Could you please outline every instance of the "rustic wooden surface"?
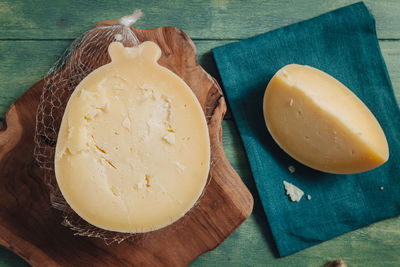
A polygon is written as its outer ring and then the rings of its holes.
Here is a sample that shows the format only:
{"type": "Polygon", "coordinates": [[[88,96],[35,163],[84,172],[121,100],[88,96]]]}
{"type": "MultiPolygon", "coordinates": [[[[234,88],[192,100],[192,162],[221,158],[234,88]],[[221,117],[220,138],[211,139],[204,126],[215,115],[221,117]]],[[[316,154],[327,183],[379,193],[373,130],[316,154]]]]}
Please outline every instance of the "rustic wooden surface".
{"type": "MultiPolygon", "coordinates": [[[[199,62],[209,73],[218,79],[217,71],[210,52],[211,48],[267,31],[320,14],[357,1],[338,0],[322,1],[318,0],[246,1],[186,1],[182,0],[166,1],[156,1],[142,0],[133,2],[128,0],[108,1],[94,1],[60,0],[52,2],[43,0],[32,2],[20,0],[1,0],[0,8],[0,117],[4,117],[5,112],[11,103],[35,82],[42,77],[57,58],[75,37],[101,19],[114,19],[126,14],[130,9],[141,8],[145,13],[145,17],[134,26],[142,29],[168,25],[180,27],[193,39],[196,45],[199,62]]],[[[236,129],[228,111],[222,126],[224,149],[229,161],[250,189],[255,199],[255,205],[252,215],[224,242],[216,249],[201,256],[190,265],[195,266],[321,266],[329,260],[341,257],[351,266],[400,266],[400,217],[389,219],[349,233],[287,257],[278,259],[262,208],[258,198],[245,153],[236,129]]],[[[386,62],[398,102],[400,103],[400,0],[371,0],[365,2],[375,16],[381,49],[386,62]]],[[[4,248],[0,252],[0,266],[24,266],[25,262],[4,248]]]]}

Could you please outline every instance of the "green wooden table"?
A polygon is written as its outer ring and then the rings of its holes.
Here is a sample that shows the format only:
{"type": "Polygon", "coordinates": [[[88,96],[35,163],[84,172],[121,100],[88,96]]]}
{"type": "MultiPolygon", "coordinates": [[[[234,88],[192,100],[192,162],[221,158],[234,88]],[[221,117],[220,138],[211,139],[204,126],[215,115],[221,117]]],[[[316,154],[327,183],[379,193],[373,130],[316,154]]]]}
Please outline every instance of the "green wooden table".
{"type": "MultiPolygon", "coordinates": [[[[52,1],[0,0],[0,118],[3,118],[8,107],[27,89],[44,76],[53,63],[76,37],[100,21],[106,19],[116,19],[137,8],[143,9],[145,17],[134,26],[143,29],[164,26],[176,26],[185,31],[196,43],[199,63],[214,77],[219,78],[210,48],[245,38],[312,17],[357,1],[335,0],[323,1],[319,0],[247,1],[212,0],[204,1],[187,1],[181,0],[169,1],[129,0],[107,1],[57,0],[52,1]]],[[[199,257],[190,265],[198,266],[320,266],[333,259],[342,258],[351,266],[400,266],[400,217],[383,221],[347,234],[284,258],[278,258],[249,167],[245,152],[229,111],[223,123],[223,143],[228,159],[250,189],[255,199],[253,214],[222,244],[216,249],[199,257]]],[[[380,44],[393,84],[397,100],[400,101],[400,0],[365,1],[375,17],[380,44]]],[[[0,266],[23,266],[27,265],[21,258],[3,248],[0,248],[0,266]]]]}

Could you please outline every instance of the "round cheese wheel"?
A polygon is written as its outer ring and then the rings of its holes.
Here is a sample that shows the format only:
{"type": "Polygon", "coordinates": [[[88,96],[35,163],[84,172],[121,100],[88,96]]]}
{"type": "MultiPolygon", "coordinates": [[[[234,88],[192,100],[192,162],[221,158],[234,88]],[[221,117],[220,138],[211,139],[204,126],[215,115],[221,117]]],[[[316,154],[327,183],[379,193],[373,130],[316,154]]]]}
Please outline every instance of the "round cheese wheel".
{"type": "Polygon", "coordinates": [[[166,226],[176,221],[192,208],[201,195],[208,177],[210,161],[210,144],[207,123],[201,106],[193,92],[181,78],[157,63],[162,51],[154,42],[145,42],[137,47],[128,48],[119,43],[110,43],[109,52],[112,61],[89,74],[76,88],[69,100],[64,114],[58,136],[55,160],[55,172],[58,185],[66,201],[77,214],[91,224],[100,228],[119,232],[136,233],[152,231],[166,226]]]}

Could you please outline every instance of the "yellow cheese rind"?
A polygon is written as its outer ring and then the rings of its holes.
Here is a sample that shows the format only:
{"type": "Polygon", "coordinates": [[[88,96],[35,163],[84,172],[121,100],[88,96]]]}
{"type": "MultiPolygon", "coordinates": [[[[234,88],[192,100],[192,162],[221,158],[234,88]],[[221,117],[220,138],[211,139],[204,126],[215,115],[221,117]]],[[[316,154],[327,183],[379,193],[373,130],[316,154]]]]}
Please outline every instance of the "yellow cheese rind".
{"type": "Polygon", "coordinates": [[[334,78],[326,73],[314,68],[295,64],[291,64],[284,67],[277,72],[268,84],[264,97],[263,109],[266,125],[271,135],[281,148],[294,158],[305,165],[318,170],[330,173],[346,174],[364,172],[376,168],[388,160],[389,154],[388,144],[383,131],[375,117],[362,101],[344,85],[334,78]]]}
{"type": "Polygon", "coordinates": [[[200,104],[188,85],[179,77],[157,63],[162,51],[154,42],[144,42],[139,47],[125,48],[119,43],[110,43],[109,52],[112,61],[89,74],[77,87],[71,96],[66,108],[59,131],[56,149],[55,170],[58,185],[66,201],[76,213],[91,224],[106,230],[131,233],[147,232],[167,226],[182,217],[198,200],[205,186],[208,176],[210,161],[210,144],[206,120],[200,104]]]}

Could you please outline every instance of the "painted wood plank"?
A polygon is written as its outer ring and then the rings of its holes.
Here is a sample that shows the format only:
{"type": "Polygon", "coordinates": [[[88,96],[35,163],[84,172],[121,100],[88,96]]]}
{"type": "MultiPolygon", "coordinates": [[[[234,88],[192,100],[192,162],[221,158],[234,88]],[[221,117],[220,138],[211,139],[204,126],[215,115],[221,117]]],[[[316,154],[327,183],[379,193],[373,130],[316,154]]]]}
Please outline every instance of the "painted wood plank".
{"type": "MultiPolygon", "coordinates": [[[[342,257],[352,266],[362,266],[371,263],[375,265],[395,266],[400,260],[400,255],[392,251],[400,251],[400,217],[380,222],[368,227],[350,233],[282,259],[275,259],[272,239],[255,187],[244,151],[233,121],[225,120],[223,124],[223,136],[224,148],[229,160],[255,196],[255,207],[252,215],[242,226],[219,247],[215,250],[202,256],[194,262],[193,266],[215,265],[217,261],[219,265],[228,264],[235,266],[250,265],[291,266],[319,266],[331,259],[342,257]]],[[[0,41],[0,100],[3,116],[7,106],[12,102],[23,92],[44,75],[55,60],[69,44],[69,40],[59,41],[0,41]]],[[[400,92],[400,71],[398,67],[400,63],[400,41],[381,41],[381,46],[396,92],[400,92]]],[[[196,41],[200,63],[213,75],[217,75],[215,65],[210,52],[211,48],[231,41],[196,41]]],[[[400,95],[396,94],[399,101],[400,95]]]]}
{"type": "MultiPolygon", "coordinates": [[[[185,4],[183,0],[177,1],[161,2],[141,0],[133,2],[127,0],[121,1],[69,1],[65,0],[52,3],[42,0],[31,3],[21,0],[2,0],[0,4],[0,39],[72,39],[101,19],[108,18],[114,19],[126,14],[129,8],[142,8],[147,16],[137,24],[138,28],[149,28],[167,25],[179,26],[194,39],[237,39],[244,38],[314,16],[330,10],[357,1],[336,0],[323,2],[319,1],[291,0],[262,2],[255,0],[244,2],[234,1],[196,1],[185,4]]],[[[247,160],[233,121],[224,121],[223,126],[224,147],[229,160],[247,184],[255,197],[255,207],[252,216],[231,236],[217,249],[202,256],[194,262],[191,266],[213,266],[227,264],[234,266],[319,266],[332,259],[340,257],[344,258],[350,266],[398,266],[400,246],[400,217],[377,223],[369,227],[360,229],[282,259],[274,259],[274,250],[271,236],[266,225],[266,220],[252,179],[247,160]]],[[[0,40],[0,118],[14,100],[37,80],[44,76],[50,66],[71,41],[41,42],[27,41],[9,42],[0,40]]],[[[400,39],[400,0],[386,0],[384,1],[365,1],[377,20],[378,36],[383,39],[400,39]]],[[[380,43],[396,93],[396,99],[400,101],[400,42],[385,41],[380,43]]],[[[198,41],[197,44],[200,63],[213,75],[217,74],[209,49],[230,41],[198,41]]],[[[0,249],[0,266],[22,266],[11,253],[7,253],[0,249]]]]}
{"type": "MultiPolygon", "coordinates": [[[[175,0],[171,1],[143,0],[132,1],[128,0],[109,1],[103,0],[90,1],[72,0],[61,0],[55,1],[39,0],[35,1],[17,0],[2,0],[0,4],[0,39],[16,38],[23,39],[57,39],[74,38],[81,34],[83,30],[90,28],[99,21],[106,19],[117,19],[136,8],[142,9],[146,16],[137,23],[137,27],[143,29],[170,25],[178,27],[195,39],[226,39],[245,38],[299,21],[313,17],[332,10],[359,1],[355,0],[332,0],[328,1],[312,0],[292,0],[270,1],[249,0],[245,2],[222,0],[195,1],[175,0]]],[[[380,1],[366,0],[365,2],[375,16],[379,38],[387,39],[400,38],[400,0],[384,0],[380,1]]]]}
{"type": "Polygon", "coordinates": [[[5,267],[26,267],[30,266],[30,265],[17,255],[6,249],[2,247],[0,247],[0,266],[5,267]]]}
{"type": "MultiPolygon", "coordinates": [[[[15,41],[10,41],[0,40],[0,118],[3,118],[5,113],[8,108],[17,98],[37,81],[44,77],[51,66],[68,46],[72,42],[69,40],[43,40],[37,41],[33,40],[15,41]]],[[[381,49],[386,62],[393,85],[398,103],[400,103],[400,41],[380,41],[381,49]]],[[[205,69],[221,83],[210,49],[217,46],[232,42],[231,40],[217,40],[213,41],[201,40],[197,40],[195,43],[197,47],[197,56],[200,63],[205,69]]],[[[228,111],[226,118],[230,120],[231,116],[228,111]]]]}

